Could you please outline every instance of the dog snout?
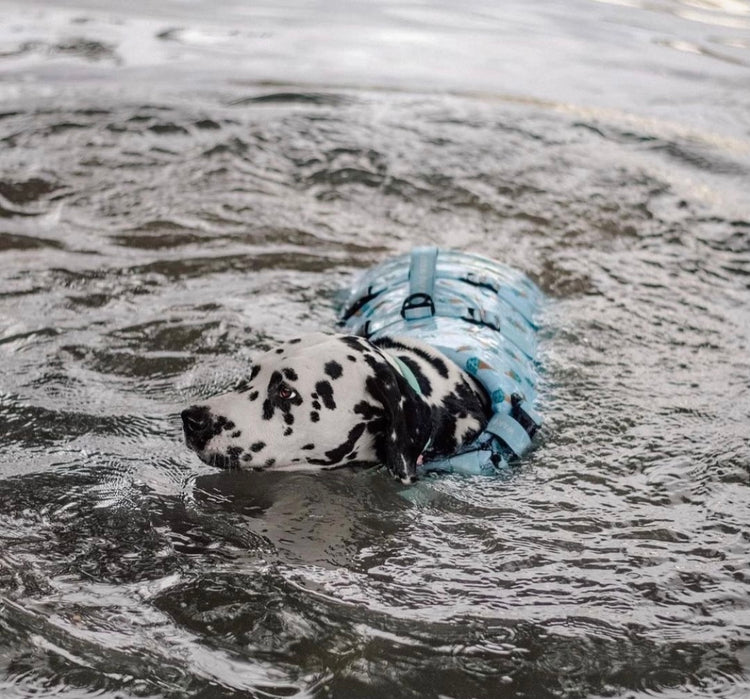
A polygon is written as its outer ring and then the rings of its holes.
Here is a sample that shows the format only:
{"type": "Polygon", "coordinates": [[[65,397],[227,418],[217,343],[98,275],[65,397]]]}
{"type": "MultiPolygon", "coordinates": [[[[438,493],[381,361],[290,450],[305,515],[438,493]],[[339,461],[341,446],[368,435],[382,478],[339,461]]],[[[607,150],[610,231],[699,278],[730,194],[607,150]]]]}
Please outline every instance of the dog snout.
{"type": "Polygon", "coordinates": [[[197,451],[201,451],[213,434],[213,421],[209,409],[204,406],[192,406],[182,411],[181,415],[186,442],[189,447],[197,451]]]}

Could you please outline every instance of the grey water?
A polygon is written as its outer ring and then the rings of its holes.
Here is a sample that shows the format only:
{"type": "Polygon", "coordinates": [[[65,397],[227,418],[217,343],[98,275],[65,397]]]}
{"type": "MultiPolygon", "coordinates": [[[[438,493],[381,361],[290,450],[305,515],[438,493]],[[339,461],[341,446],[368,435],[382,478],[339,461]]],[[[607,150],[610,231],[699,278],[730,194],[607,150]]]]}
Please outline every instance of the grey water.
{"type": "Polygon", "coordinates": [[[0,697],[427,698],[749,697],[750,687],[750,6],[747,0],[490,0],[219,2],[71,2],[0,0],[0,697]],[[539,322],[544,426],[534,450],[504,478],[434,477],[406,491],[379,472],[224,474],[201,464],[183,445],[177,416],[183,406],[232,386],[246,374],[254,353],[292,335],[334,327],[338,294],[360,270],[416,244],[435,244],[488,255],[529,273],[548,297],[539,322]]]}

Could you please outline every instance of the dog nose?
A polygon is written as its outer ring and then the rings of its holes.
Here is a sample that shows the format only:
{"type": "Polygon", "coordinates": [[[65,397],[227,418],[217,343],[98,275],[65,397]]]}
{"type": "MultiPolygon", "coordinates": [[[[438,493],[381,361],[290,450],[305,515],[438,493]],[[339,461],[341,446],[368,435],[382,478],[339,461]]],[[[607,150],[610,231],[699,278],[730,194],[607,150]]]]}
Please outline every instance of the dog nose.
{"type": "Polygon", "coordinates": [[[181,415],[186,442],[189,447],[199,451],[203,449],[207,441],[212,435],[212,420],[210,412],[208,408],[204,406],[192,406],[182,411],[181,415]]]}

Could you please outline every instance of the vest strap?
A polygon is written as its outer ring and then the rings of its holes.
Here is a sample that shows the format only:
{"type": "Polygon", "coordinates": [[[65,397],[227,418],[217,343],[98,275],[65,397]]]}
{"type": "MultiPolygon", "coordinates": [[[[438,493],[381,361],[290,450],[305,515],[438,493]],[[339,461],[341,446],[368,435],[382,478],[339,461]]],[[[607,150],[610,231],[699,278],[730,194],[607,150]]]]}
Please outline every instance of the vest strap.
{"type": "Polygon", "coordinates": [[[411,387],[418,395],[422,395],[422,391],[416,378],[416,377],[412,371],[404,362],[394,355],[388,355],[389,359],[391,359],[403,377],[411,387]]]}
{"type": "Polygon", "coordinates": [[[410,257],[409,280],[409,295],[402,305],[401,316],[407,321],[424,319],[435,316],[434,291],[438,251],[437,247],[418,247],[413,249],[410,257]]]}
{"type": "Polygon", "coordinates": [[[531,445],[531,439],[522,425],[509,415],[505,413],[494,413],[487,425],[484,431],[491,433],[504,442],[507,446],[516,456],[520,456],[528,450],[531,445]]]}

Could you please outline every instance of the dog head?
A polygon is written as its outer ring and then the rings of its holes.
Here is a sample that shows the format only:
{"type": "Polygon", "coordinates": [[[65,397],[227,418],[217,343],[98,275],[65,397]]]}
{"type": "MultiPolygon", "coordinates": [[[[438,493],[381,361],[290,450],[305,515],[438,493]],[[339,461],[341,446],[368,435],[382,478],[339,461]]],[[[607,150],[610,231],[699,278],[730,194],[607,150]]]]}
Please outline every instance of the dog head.
{"type": "Polygon", "coordinates": [[[286,342],[257,358],[247,379],[235,390],[184,410],[181,414],[186,443],[206,463],[223,468],[261,469],[330,469],[349,465],[384,464],[395,477],[407,483],[414,481],[417,461],[431,436],[431,408],[409,384],[381,351],[366,340],[357,336],[315,334],[286,342]]]}

